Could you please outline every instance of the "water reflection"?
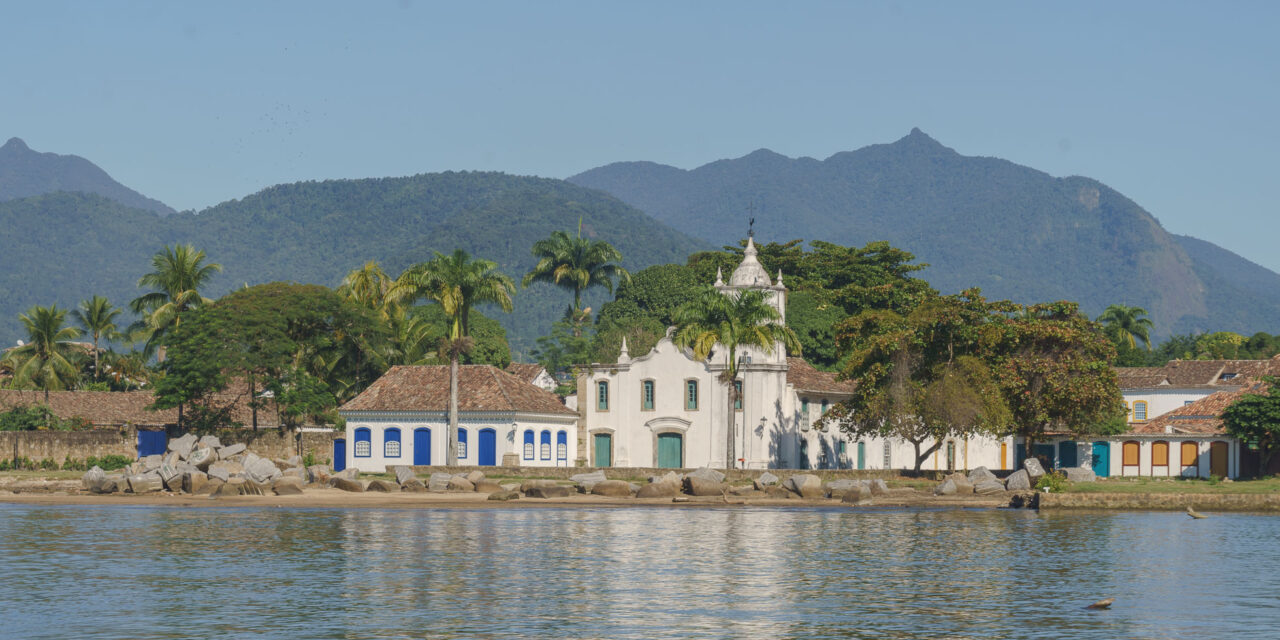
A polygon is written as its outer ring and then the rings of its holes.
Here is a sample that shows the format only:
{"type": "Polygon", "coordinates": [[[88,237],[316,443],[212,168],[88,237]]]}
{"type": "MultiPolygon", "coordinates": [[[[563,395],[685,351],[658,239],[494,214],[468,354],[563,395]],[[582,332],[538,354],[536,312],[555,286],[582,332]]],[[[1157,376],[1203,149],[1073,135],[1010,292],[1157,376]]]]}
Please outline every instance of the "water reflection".
{"type": "Polygon", "coordinates": [[[1276,597],[1280,517],[1238,515],[1194,521],[1178,514],[1110,513],[1039,515],[1022,511],[786,509],[295,510],[0,506],[0,549],[6,581],[0,588],[0,621],[8,638],[350,637],[734,638],[971,637],[1079,638],[1268,637],[1280,621],[1276,597]],[[1086,612],[1081,606],[1107,595],[1118,599],[1110,612],[1086,612]]]}

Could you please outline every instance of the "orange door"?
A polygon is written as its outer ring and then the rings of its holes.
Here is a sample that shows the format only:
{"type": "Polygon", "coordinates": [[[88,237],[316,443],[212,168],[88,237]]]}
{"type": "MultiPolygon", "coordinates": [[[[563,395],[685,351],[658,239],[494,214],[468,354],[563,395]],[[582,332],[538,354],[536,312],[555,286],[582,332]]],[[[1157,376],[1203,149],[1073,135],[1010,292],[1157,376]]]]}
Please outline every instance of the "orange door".
{"type": "Polygon", "coordinates": [[[1211,444],[1210,453],[1210,471],[1211,475],[1223,478],[1228,477],[1228,446],[1226,442],[1216,441],[1211,444]]]}

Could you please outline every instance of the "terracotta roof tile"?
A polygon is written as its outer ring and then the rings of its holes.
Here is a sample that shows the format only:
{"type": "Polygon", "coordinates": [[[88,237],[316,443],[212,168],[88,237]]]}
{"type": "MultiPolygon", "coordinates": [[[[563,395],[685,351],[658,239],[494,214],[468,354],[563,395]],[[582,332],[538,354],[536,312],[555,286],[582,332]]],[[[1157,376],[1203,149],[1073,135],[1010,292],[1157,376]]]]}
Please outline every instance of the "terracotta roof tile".
{"type": "Polygon", "coordinates": [[[857,385],[852,381],[838,381],[835,373],[819,371],[800,357],[788,357],[787,383],[791,385],[798,391],[805,391],[817,393],[844,395],[852,394],[857,385]]]}
{"type": "Polygon", "coordinates": [[[512,362],[506,367],[505,371],[527,382],[532,383],[545,369],[542,365],[534,363],[520,363],[512,362]]]}
{"type": "MultiPolygon", "coordinates": [[[[55,416],[63,419],[82,418],[97,426],[118,426],[126,424],[143,424],[152,425],[177,423],[177,410],[152,411],[146,408],[154,401],[151,391],[116,392],[102,391],[50,391],[47,403],[55,416]]],[[[0,410],[9,410],[17,407],[45,404],[44,391],[0,389],[0,410]]]]}
{"type": "Polygon", "coordinates": [[[1221,416],[1227,407],[1247,393],[1263,393],[1267,385],[1260,383],[1253,383],[1246,387],[1234,390],[1217,392],[1169,412],[1147,422],[1135,424],[1132,429],[1132,433],[1147,434],[1161,434],[1171,432],[1177,434],[1216,435],[1224,433],[1221,416]]]}
{"type": "MultiPolygon", "coordinates": [[[[459,411],[492,411],[574,415],[575,412],[565,407],[556,395],[534,386],[516,376],[490,365],[461,365],[459,369],[459,411]]],[[[393,367],[360,394],[341,407],[341,411],[447,411],[449,395],[449,367],[445,365],[393,367]]]]}

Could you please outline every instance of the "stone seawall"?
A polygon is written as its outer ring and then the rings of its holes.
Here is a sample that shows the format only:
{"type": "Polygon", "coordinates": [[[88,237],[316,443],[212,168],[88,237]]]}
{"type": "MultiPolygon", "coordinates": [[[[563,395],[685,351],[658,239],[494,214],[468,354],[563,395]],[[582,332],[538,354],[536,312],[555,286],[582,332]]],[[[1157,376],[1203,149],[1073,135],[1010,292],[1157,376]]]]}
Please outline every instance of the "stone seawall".
{"type": "MultiPolygon", "coordinates": [[[[452,467],[436,465],[428,466],[416,465],[411,468],[418,474],[429,474],[435,472],[455,474],[478,470],[489,476],[516,476],[520,477],[566,479],[575,474],[603,471],[608,479],[636,479],[656,475],[660,476],[672,471],[684,473],[694,469],[642,468],[549,467],[491,466],[462,466],[452,467]]],[[[726,481],[730,482],[754,479],[767,471],[784,480],[789,475],[804,473],[816,475],[824,481],[840,479],[890,479],[914,475],[911,471],[893,470],[861,470],[839,469],[797,470],[792,469],[728,470],[717,469],[726,474],[726,481]]],[[[940,471],[922,471],[919,477],[932,480],[940,480],[947,473],[940,471]]],[[[392,464],[387,467],[389,473],[392,464]]]]}
{"type": "Polygon", "coordinates": [[[1131,510],[1184,510],[1189,506],[1198,511],[1210,511],[1280,512],[1280,494],[1225,494],[1179,493],[1052,493],[1037,494],[1039,510],[1092,509],[1131,510]]]}
{"type": "MultiPolygon", "coordinates": [[[[0,459],[8,460],[24,458],[37,462],[48,459],[61,464],[68,458],[79,462],[91,457],[118,455],[136,460],[138,441],[137,430],[131,426],[115,429],[99,429],[80,431],[0,431],[0,459]]],[[[256,431],[245,429],[224,429],[213,432],[223,443],[243,443],[252,451],[263,457],[287,459],[295,455],[305,456],[310,453],[318,463],[331,462],[334,438],[341,437],[341,432],[321,432],[283,433],[274,427],[256,431]]],[[[169,440],[181,437],[186,431],[171,427],[166,431],[169,440]]]]}
{"type": "Polygon", "coordinates": [[[130,428],[118,429],[100,429],[81,431],[0,431],[0,458],[11,459],[25,458],[35,461],[50,459],[61,465],[68,457],[79,462],[90,457],[103,457],[109,455],[120,455],[135,459],[137,452],[137,439],[135,431],[130,428]]]}

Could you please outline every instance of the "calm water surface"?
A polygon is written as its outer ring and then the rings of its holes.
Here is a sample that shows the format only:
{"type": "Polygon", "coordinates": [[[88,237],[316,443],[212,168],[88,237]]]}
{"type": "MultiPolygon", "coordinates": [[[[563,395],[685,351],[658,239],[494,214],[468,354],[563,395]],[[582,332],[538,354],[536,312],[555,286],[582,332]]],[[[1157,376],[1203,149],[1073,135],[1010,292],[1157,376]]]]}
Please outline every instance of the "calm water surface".
{"type": "Polygon", "coordinates": [[[1120,512],[1049,515],[1004,510],[688,509],[512,509],[434,510],[39,507],[0,505],[0,636],[7,638],[448,638],[481,637],[581,638],[1006,638],[1280,638],[1280,516],[1222,515],[1196,522],[1181,514],[1120,512]],[[1103,597],[1117,598],[1112,611],[1085,611],[1081,607],[1103,597]]]}

